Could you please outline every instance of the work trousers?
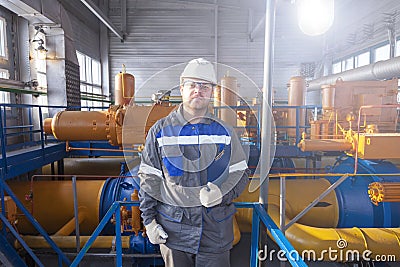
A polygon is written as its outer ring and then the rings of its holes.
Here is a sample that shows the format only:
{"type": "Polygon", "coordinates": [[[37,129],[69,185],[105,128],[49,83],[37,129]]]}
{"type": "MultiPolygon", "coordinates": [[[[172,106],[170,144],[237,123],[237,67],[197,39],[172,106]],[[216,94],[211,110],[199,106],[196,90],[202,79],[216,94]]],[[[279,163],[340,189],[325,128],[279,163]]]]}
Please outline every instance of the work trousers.
{"type": "Polygon", "coordinates": [[[160,248],[163,259],[166,267],[230,267],[230,251],[228,251],[216,254],[214,253],[198,252],[198,254],[194,254],[174,249],[168,248],[165,244],[160,244],[160,248]]]}

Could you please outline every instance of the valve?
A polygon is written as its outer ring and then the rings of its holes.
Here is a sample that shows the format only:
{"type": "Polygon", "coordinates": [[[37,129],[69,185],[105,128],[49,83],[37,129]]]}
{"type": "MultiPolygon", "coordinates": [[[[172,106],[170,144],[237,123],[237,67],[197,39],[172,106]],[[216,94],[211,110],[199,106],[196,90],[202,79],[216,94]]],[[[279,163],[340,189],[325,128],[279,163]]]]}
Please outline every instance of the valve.
{"type": "Polygon", "coordinates": [[[387,182],[383,183],[379,182],[374,182],[368,185],[368,193],[372,203],[377,206],[380,202],[400,202],[400,183],[396,182],[387,182]]]}

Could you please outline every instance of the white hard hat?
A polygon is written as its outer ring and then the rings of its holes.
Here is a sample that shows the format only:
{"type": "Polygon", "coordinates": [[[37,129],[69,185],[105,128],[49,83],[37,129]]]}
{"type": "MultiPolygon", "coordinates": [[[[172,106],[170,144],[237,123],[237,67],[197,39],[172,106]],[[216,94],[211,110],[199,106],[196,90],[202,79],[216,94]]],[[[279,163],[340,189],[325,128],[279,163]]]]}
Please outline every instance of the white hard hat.
{"type": "Polygon", "coordinates": [[[198,58],[190,61],[185,68],[181,75],[181,83],[183,78],[192,78],[204,80],[217,85],[217,81],[215,71],[213,65],[208,61],[202,58],[198,58]]]}

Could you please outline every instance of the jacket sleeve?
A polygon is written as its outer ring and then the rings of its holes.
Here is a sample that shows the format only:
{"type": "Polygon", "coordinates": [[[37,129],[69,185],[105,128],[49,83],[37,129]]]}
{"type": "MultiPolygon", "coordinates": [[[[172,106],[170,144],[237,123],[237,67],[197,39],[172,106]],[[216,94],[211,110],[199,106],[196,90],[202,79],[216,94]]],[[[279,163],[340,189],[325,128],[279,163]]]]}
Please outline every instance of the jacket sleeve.
{"type": "Polygon", "coordinates": [[[139,193],[140,209],[142,213],[143,223],[146,226],[156,217],[157,213],[156,207],[159,199],[160,199],[160,185],[163,178],[163,174],[162,170],[161,161],[158,148],[158,143],[156,137],[154,125],[150,130],[147,136],[144,150],[142,151],[140,167],[139,168],[138,175],[140,179],[140,188],[139,193]]]}
{"type": "Polygon", "coordinates": [[[231,136],[231,155],[229,165],[229,174],[228,178],[222,183],[220,188],[223,195],[221,204],[226,205],[230,204],[236,198],[241,194],[246,187],[249,180],[248,176],[250,172],[247,165],[247,159],[244,152],[236,133],[232,129],[231,136]]]}

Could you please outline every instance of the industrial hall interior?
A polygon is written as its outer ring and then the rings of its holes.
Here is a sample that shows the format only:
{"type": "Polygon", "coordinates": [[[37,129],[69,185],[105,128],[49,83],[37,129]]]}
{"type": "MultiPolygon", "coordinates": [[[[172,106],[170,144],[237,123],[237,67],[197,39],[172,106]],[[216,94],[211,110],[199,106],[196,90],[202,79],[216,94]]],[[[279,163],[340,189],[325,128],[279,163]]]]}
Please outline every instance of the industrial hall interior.
{"type": "Polygon", "coordinates": [[[0,266],[87,266],[178,267],[307,266],[386,267],[400,266],[400,22],[400,0],[0,0],[0,266]]]}

